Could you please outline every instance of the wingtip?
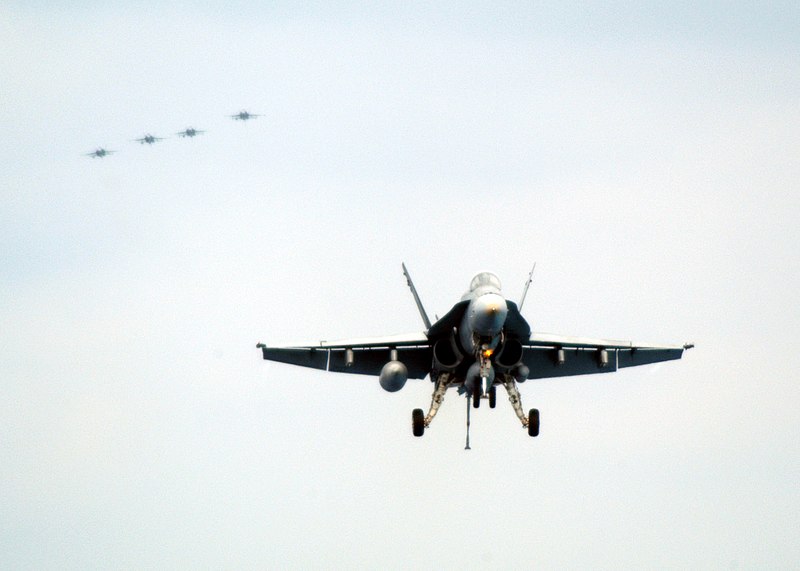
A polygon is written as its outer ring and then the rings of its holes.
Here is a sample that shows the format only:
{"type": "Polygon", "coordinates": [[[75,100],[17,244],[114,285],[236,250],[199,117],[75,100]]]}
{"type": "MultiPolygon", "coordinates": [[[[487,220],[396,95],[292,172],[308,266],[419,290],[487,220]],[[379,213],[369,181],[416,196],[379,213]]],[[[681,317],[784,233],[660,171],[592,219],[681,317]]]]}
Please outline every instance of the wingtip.
{"type": "Polygon", "coordinates": [[[694,343],[688,343],[684,344],[684,350],[694,349],[695,345],[694,343]]]}

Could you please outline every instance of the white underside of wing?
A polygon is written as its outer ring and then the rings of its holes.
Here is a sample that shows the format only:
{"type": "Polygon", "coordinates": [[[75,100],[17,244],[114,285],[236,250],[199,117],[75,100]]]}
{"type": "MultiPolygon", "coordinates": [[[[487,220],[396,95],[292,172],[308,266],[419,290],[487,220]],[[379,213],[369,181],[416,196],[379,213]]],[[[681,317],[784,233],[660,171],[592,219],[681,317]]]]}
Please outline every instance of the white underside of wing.
{"type": "Polygon", "coordinates": [[[595,348],[599,347],[611,349],[613,348],[626,349],[684,349],[683,345],[661,345],[645,343],[635,343],[630,341],[569,336],[537,332],[531,334],[530,341],[523,345],[534,346],[553,346],[564,347],[595,348]]]}
{"type": "Polygon", "coordinates": [[[270,348],[349,348],[353,349],[362,348],[385,347],[416,346],[429,344],[428,339],[424,332],[415,332],[388,336],[367,338],[357,338],[328,341],[324,340],[310,343],[300,343],[273,345],[269,345],[270,348]]]}

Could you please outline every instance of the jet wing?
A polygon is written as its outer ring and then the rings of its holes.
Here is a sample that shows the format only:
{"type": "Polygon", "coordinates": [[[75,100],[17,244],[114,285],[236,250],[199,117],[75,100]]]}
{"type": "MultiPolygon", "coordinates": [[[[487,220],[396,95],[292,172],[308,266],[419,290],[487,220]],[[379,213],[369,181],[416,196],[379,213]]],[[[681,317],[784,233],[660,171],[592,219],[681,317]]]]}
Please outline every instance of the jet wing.
{"type": "Polygon", "coordinates": [[[316,343],[270,346],[259,344],[265,360],[273,361],[335,372],[340,372],[378,376],[382,368],[391,358],[391,350],[396,348],[399,360],[407,366],[410,378],[422,379],[430,372],[432,361],[432,348],[427,336],[422,332],[375,338],[365,338],[334,341],[320,341],[316,343]],[[352,362],[348,363],[348,350],[352,350],[352,362]]]}
{"type": "Polygon", "coordinates": [[[534,333],[527,342],[523,343],[523,361],[530,371],[528,378],[544,378],[613,372],[622,368],[680,359],[684,351],[694,345],[666,345],[638,344],[628,341],[565,336],[541,333],[534,333]]]}

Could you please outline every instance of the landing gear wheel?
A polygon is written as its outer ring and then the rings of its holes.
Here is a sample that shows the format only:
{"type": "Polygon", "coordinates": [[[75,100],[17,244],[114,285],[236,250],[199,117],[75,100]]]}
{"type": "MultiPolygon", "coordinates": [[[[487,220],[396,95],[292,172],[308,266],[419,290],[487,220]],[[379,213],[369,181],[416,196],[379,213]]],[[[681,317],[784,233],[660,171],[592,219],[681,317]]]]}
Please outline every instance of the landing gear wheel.
{"type": "Polygon", "coordinates": [[[489,405],[491,409],[495,408],[496,404],[496,387],[492,386],[489,391],[489,405]]]}
{"type": "Polygon", "coordinates": [[[476,389],[473,391],[472,396],[472,400],[473,408],[479,408],[480,405],[481,395],[480,389],[476,389]]]}
{"type": "Polygon", "coordinates": [[[424,414],[422,409],[414,409],[412,413],[412,425],[413,435],[416,437],[421,437],[424,433],[425,428],[424,421],[424,414]]]}
{"type": "Polygon", "coordinates": [[[529,436],[534,437],[538,436],[539,432],[539,413],[538,409],[530,409],[529,413],[528,422],[528,430],[529,436]]]}

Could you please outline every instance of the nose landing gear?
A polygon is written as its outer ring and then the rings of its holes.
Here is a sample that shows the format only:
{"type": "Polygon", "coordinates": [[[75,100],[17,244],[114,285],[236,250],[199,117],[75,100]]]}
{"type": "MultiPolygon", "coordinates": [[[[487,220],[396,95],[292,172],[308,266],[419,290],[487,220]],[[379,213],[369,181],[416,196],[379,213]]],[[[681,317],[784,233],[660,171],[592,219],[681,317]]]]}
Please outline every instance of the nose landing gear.
{"type": "Polygon", "coordinates": [[[472,394],[472,398],[473,408],[479,408],[481,399],[488,398],[489,402],[489,405],[492,409],[496,407],[496,387],[497,386],[493,385],[488,388],[484,388],[483,394],[480,387],[476,387],[472,394]]]}

